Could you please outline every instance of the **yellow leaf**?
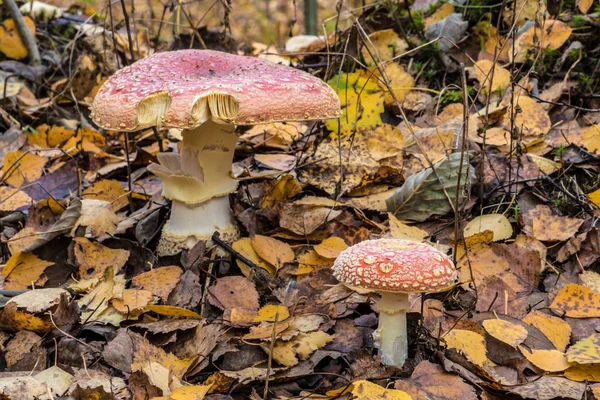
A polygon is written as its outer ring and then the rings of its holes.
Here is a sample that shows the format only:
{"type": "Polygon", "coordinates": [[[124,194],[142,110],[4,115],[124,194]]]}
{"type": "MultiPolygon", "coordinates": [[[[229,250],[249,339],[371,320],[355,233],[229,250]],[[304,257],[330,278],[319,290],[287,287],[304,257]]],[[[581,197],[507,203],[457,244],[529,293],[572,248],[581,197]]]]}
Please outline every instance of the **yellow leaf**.
{"type": "Polygon", "coordinates": [[[566,370],[569,366],[569,364],[563,352],[556,350],[531,350],[531,353],[525,346],[519,346],[519,349],[526,359],[539,368],[547,372],[558,372],[566,370]]]}
{"type": "Polygon", "coordinates": [[[82,312],[80,318],[82,322],[89,320],[95,320],[110,304],[110,300],[115,297],[120,298],[125,288],[125,279],[122,274],[115,276],[111,267],[105,271],[104,276],[96,286],[79,300],[77,302],[81,308],[85,307],[87,311],[82,312]]]}
{"type": "Polygon", "coordinates": [[[156,363],[165,368],[168,372],[173,374],[176,378],[181,379],[188,369],[193,361],[193,360],[180,359],[171,353],[167,353],[161,348],[154,346],[145,338],[138,334],[132,333],[130,331],[129,335],[133,343],[133,362],[131,365],[132,372],[144,370],[144,367],[151,363],[156,363]]]}
{"type": "Polygon", "coordinates": [[[600,317],[600,294],[585,286],[574,284],[569,284],[562,289],[556,297],[550,307],[552,311],[559,315],[574,318],[589,318],[600,317]]]}
{"type": "Polygon", "coordinates": [[[365,132],[368,152],[372,158],[378,161],[392,157],[401,157],[404,149],[404,140],[401,130],[392,125],[384,123],[376,128],[365,132]]]}
{"type": "Polygon", "coordinates": [[[570,325],[560,318],[545,314],[537,310],[533,310],[522,320],[523,322],[533,326],[542,332],[552,343],[562,353],[570,342],[571,330],[570,325]]]}
{"type": "Polygon", "coordinates": [[[0,186],[0,211],[6,211],[10,212],[29,207],[33,202],[30,196],[29,196],[24,192],[18,189],[14,189],[7,186],[0,186]]]}
{"type": "Polygon", "coordinates": [[[254,318],[254,322],[269,322],[282,321],[287,319],[290,315],[288,310],[286,306],[280,305],[267,305],[258,310],[258,315],[254,318]]]}
{"type": "Polygon", "coordinates": [[[3,170],[4,176],[4,180],[13,187],[18,188],[24,184],[33,182],[40,178],[43,174],[43,168],[47,162],[46,158],[29,153],[25,153],[21,151],[7,153],[4,159],[4,166],[3,170]]]}
{"type": "Polygon", "coordinates": [[[103,200],[111,203],[113,211],[117,211],[128,205],[128,201],[127,194],[117,180],[102,180],[97,182],[92,186],[88,188],[82,193],[82,199],[103,200]]]}
{"type": "MultiPolygon", "coordinates": [[[[260,258],[252,246],[252,240],[249,238],[241,238],[232,244],[232,248],[254,263],[255,264],[264,269],[272,275],[275,275],[276,271],[274,267],[270,265],[260,258]]],[[[250,267],[241,261],[240,260],[236,260],[237,265],[245,276],[248,277],[250,274],[250,267]]]]}
{"type": "Polygon", "coordinates": [[[340,252],[348,248],[348,245],[344,241],[344,240],[338,237],[331,237],[326,239],[318,245],[314,246],[314,249],[319,256],[330,259],[336,259],[340,252]]]}
{"type": "Polygon", "coordinates": [[[82,236],[75,239],[74,253],[79,265],[79,273],[81,279],[86,279],[99,278],[103,276],[106,269],[112,267],[117,274],[129,259],[129,251],[120,249],[111,249],[97,242],[92,242],[82,236]]]}
{"type": "Polygon", "coordinates": [[[440,7],[430,16],[425,19],[425,27],[432,24],[443,20],[451,14],[455,12],[455,9],[453,5],[449,3],[443,3],[441,7],[440,7]]]}
{"type": "Polygon", "coordinates": [[[408,47],[407,42],[399,37],[392,28],[386,30],[378,31],[373,33],[368,36],[369,40],[366,42],[361,51],[363,57],[368,66],[373,66],[380,63],[389,61],[405,52],[408,47]]]}
{"type": "Polygon", "coordinates": [[[580,281],[586,286],[598,293],[600,293],[600,274],[597,273],[591,270],[584,270],[579,276],[580,281]]]}
{"type": "Polygon", "coordinates": [[[487,364],[493,364],[487,357],[487,352],[484,337],[476,332],[458,329],[453,329],[443,337],[447,345],[448,349],[456,349],[461,353],[471,362],[483,368],[487,364]]]}
{"type": "Polygon", "coordinates": [[[251,244],[257,255],[270,264],[274,266],[277,270],[283,267],[284,264],[293,261],[295,257],[294,252],[288,244],[270,237],[260,235],[256,235],[251,238],[251,244]]]}
{"type": "Polygon", "coordinates": [[[144,307],[144,311],[150,311],[160,315],[185,318],[202,319],[200,315],[190,310],[174,306],[160,305],[149,305],[144,307]]]}
{"type": "Polygon", "coordinates": [[[489,319],[482,322],[482,324],[488,334],[489,334],[498,340],[511,346],[516,348],[520,344],[528,337],[528,331],[523,327],[505,320],[497,319],[489,319]]]}
{"type": "Polygon", "coordinates": [[[476,217],[467,224],[464,229],[464,237],[467,238],[485,231],[491,231],[493,234],[493,241],[498,241],[510,238],[513,234],[513,230],[512,226],[506,217],[501,214],[487,214],[476,217]]]}
{"type": "Polygon", "coordinates": [[[569,379],[575,381],[581,382],[585,381],[596,382],[600,382],[600,364],[585,364],[581,365],[577,364],[574,364],[564,372],[564,376],[569,379]]]}
{"type": "Polygon", "coordinates": [[[590,200],[595,206],[600,207],[600,189],[597,190],[587,195],[590,200]]]}
{"type": "MultiPolygon", "coordinates": [[[[27,57],[28,53],[16,28],[15,22],[11,19],[6,19],[0,27],[0,52],[4,53],[6,57],[18,60],[27,57]]],[[[27,16],[24,16],[25,24],[35,38],[35,25],[32,19],[27,16]]]]}
{"type": "Polygon", "coordinates": [[[525,95],[520,95],[516,102],[515,111],[511,113],[511,106],[500,122],[503,128],[511,130],[511,115],[515,114],[514,122],[514,126],[518,128],[524,137],[527,145],[532,140],[549,132],[551,127],[551,122],[547,112],[542,106],[533,99],[525,95]]]}
{"type": "Polygon", "coordinates": [[[156,268],[148,272],[143,273],[136,276],[131,280],[133,285],[142,289],[149,290],[152,294],[160,297],[165,303],[167,300],[169,295],[178,283],[183,271],[178,266],[168,266],[164,267],[156,268]]]}
{"type": "Polygon", "coordinates": [[[170,396],[170,400],[202,400],[209,391],[213,385],[195,385],[193,386],[185,386],[177,389],[172,392],[170,396]]]}
{"type": "Polygon", "coordinates": [[[591,126],[584,131],[580,139],[576,143],[584,147],[589,151],[597,155],[600,155],[600,124],[596,124],[591,126]]]}
{"type": "MultiPolygon", "coordinates": [[[[388,80],[389,86],[385,88],[385,92],[384,103],[387,105],[391,105],[395,104],[394,96],[399,103],[401,103],[406,95],[415,87],[415,82],[413,76],[406,71],[403,66],[394,62],[383,65],[383,69],[388,80]]],[[[378,68],[374,68],[373,70],[376,76],[381,77],[381,73],[378,68]]],[[[381,83],[382,87],[385,81],[382,79],[381,83]]]]}
{"type": "Polygon", "coordinates": [[[393,389],[387,389],[366,380],[353,381],[349,387],[327,392],[327,396],[337,398],[346,393],[352,393],[354,400],[379,400],[383,399],[390,400],[412,400],[412,397],[404,391],[393,389]]]}
{"type": "Polygon", "coordinates": [[[421,242],[428,234],[427,232],[419,228],[412,226],[407,225],[398,220],[392,213],[388,213],[390,230],[392,237],[400,239],[412,240],[414,241],[421,242]]]}
{"type": "Polygon", "coordinates": [[[579,364],[600,364],[600,333],[594,333],[588,337],[580,340],[573,345],[567,350],[566,354],[568,362],[575,362],[579,364]]]}
{"type": "Polygon", "coordinates": [[[81,213],[72,230],[72,235],[81,226],[86,227],[86,237],[99,237],[105,234],[109,234],[114,233],[117,227],[119,220],[117,216],[114,212],[110,203],[102,200],[97,200],[85,199],[81,201],[82,204],[81,213]]]}
{"type": "Polygon", "coordinates": [[[542,208],[540,213],[534,214],[532,221],[532,236],[541,241],[563,241],[567,240],[575,235],[585,220],[580,219],[553,215],[551,211],[547,208],[542,208]]]}
{"type": "Polygon", "coordinates": [[[497,62],[495,63],[489,60],[481,60],[474,64],[473,69],[481,88],[484,90],[483,93],[488,93],[490,86],[490,80],[492,80],[491,93],[494,93],[498,91],[502,91],[510,85],[511,81],[510,72],[504,68],[499,66],[497,62]],[[493,77],[492,74],[492,68],[493,70],[493,77]]]}
{"type": "Polygon", "coordinates": [[[529,153],[528,156],[540,169],[540,171],[547,175],[549,175],[559,170],[562,166],[562,164],[555,162],[544,157],[539,156],[535,154],[529,153]]]}
{"type": "Polygon", "coordinates": [[[540,2],[537,0],[515,0],[510,7],[506,7],[503,12],[503,17],[508,25],[513,25],[513,16],[515,16],[517,21],[516,25],[517,29],[528,21],[535,21],[539,15],[543,15],[546,11],[545,2],[540,2]]]}
{"type": "Polygon", "coordinates": [[[324,332],[320,331],[305,333],[298,334],[294,339],[286,342],[282,341],[277,341],[273,348],[273,359],[283,365],[290,367],[296,365],[301,360],[305,360],[315,351],[323,347],[332,340],[331,336],[324,332]]]}
{"type": "Polygon", "coordinates": [[[7,290],[23,290],[27,289],[37,282],[47,267],[53,265],[55,263],[46,261],[40,259],[32,253],[23,253],[19,252],[12,256],[2,270],[2,275],[4,276],[5,280],[3,288],[7,290]]]}
{"type": "Polygon", "coordinates": [[[576,3],[576,4],[578,8],[582,14],[587,14],[587,13],[593,4],[594,0],[577,0],[576,3]]]}
{"type": "Polygon", "coordinates": [[[353,73],[336,75],[326,83],[338,93],[341,103],[342,112],[339,120],[329,120],[325,121],[326,128],[335,133],[342,133],[349,134],[361,129],[369,129],[374,128],[382,123],[381,115],[384,111],[384,93],[376,78],[365,71],[358,71],[353,73]]]}
{"type": "Polygon", "coordinates": [[[143,309],[146,306],[153,300],[153,296],[151,292],[144,290],[128,289],[123,291],[122,296],[119,300],[118,298],[112,300],[112,304],[115,309],[120,312],[126,314],[143,309]]]}
{"type": "Polygon", "coordinates": [[[44,320],[31,314],[17,310],[17,304],[13,303],[8,303],[0,312],[0,326],[4,330],[14,331],[17,332],[23,330],[38,332],[47,332],[53,329],[52,325],[44,320]]]}
{"type": "Polygon", "coordinates": [[[528,51],[536,47],[543,49],[558,49],[568,40],[573,30],[563,21],[549,19],[544,21],[544,25],[541,29],[536,26],[536,24],[532,24],[529,28],[518,37],[515,43],[518,53],[514,62],[521,62],[525,61],[528,51]]]}

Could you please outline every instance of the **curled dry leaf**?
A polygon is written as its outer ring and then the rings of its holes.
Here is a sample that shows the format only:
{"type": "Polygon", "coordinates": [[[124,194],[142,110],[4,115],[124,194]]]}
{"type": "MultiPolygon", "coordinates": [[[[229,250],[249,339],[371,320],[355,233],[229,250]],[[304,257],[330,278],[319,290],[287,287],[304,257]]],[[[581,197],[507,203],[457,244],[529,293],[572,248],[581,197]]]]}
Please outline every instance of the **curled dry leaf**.
{"type": "Polygon", "coordinates": [[[270,237],[259,235],[254,235],[251,240],[252,246],[256,254],[273,266],[278,270],[286,263],[292,262],[295,257],[294,252],[288,244],[270,237]]]}

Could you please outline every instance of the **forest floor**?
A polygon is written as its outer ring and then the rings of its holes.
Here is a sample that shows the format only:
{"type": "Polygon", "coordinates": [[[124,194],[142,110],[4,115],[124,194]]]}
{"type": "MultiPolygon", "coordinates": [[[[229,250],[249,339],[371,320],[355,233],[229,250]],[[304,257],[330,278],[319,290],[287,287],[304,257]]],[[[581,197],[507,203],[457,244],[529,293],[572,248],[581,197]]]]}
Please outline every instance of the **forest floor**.
{"type": "Polygon", "coordinates": [[[0,292],[0,399],[405,399],[600,399],[600,42],[600,4],[591,0],[487,0],[343,2],[319,2],[320,38],[289,38],[303,32],[302,2],[147,2],[114,2],[110,8],[61,0],[20,4],[38,53],[21,38],[5,0],[0,5],[0,292]],[[99,129],[89,111],[102,84],[118,70],[152,54],[186,48],[212,49],[281,63],[316,76],[336,91],[342,103],[342,118],[307,122],[281,122],[237,128],[238,139],[231,175],[240,183],[229,199],[241,237],[229,243],[216,237],[173,256],[156,251],[172,205],[162,194],[161,180],[147,170],[161,152],[177,152],[182,140],[181,130],[160,128],[126,132],[99,129]],[[331,268],[340,252],[367,239],[395,238],[427,243],[448,255],[459,271],[456,285],[441,293],[409,295],[408,358],[402,369],[384,365],[372,337],[378,323],[377,294],[350,289],[335,278],[331,268]]]}

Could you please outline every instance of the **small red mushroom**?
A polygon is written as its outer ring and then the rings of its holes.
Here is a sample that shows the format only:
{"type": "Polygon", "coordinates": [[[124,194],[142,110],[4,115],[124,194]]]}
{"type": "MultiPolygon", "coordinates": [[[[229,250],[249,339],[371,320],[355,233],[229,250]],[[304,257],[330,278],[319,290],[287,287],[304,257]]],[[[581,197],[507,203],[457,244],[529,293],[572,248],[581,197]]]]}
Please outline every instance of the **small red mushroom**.
{"type": "Polygon", "coordinates": [[[226,241],[238,234],[231,213],[227,195],[237,190],[237,181],[231,178],[231,168],[237,140],[234,130],[237,125],[250,125],[280,121],[299,121],[338,118],[340,114],[340,102],[335,91],[317,77],[290,67],[255,58],[207,50],[183,50],[154,54],[118,71],[104,83],[94,99],[91,116],[99,127],[123,131],[134,131],[157,126],[183,129],[181,154],[165,153],[158,155],[159,164],[150,165],[148,169],[163,180],[163,195],[173,202],[170,220],[165,225],[158,249],[161,255],[170,255],[192,246],[199,240],[207,240],[216,229],[226,241]]]}
{"type": "Polygon", "coordinates": [[[428,293],[444,291],[452,287],[457,279],[457,272],[451,260],[443,253],[430,245],[409,240],[393,239],[377,239],[364,241],[348,248],[340,253],[333,266],[334,275],[339,281],[352,288],[374,291],[381,294],[381,299],[374,305],[379,313],[379,325],[373,336],[383,362],[387,365],[402,367],[407,357],[408,349],[406,314],[410,309],[408,298],[408,293],[428,293]]]}

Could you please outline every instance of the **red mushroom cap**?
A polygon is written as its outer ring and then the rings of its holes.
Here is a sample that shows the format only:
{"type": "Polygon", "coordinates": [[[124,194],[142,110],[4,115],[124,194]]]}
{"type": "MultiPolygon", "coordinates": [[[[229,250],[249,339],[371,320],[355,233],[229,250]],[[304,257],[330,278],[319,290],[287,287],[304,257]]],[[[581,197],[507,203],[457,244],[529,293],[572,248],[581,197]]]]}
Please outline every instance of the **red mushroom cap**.
{"type": "Polygon", "coordinates": [[[333,266],[334,276],[341,282],[348,285],[371,290],[406,293],[438,292],[451,287],[457,278],[457,272],[452,262],[445,254],[433,247],[426,244],[408,240],[394,239],[377,239],[364,241],[348,248],[340,253],[333,266]]]}
{"type": "Polygon", "coordinates": [[[154,54],[116,72],[99,90],[92,105],[92,118],[100,127],[124,131],[138,130],[156,125],[178,128],[192,128],[204,122],[208,106],[198,100],[209,100],[215,96],[222,103],[214,102],[209,108],[213,118],[240,125],[248,125],[281,121],[292,121],[337,118],[340,114],[340,101],[334,90],[321,80],[307,73],[287,66],[256,58],[208,50],[182,50],[154,54]],[[144,101],[162,96],[163,104],[154,111],[159,115],[152,121],[138,119],[139,107],[144,101]]]}

